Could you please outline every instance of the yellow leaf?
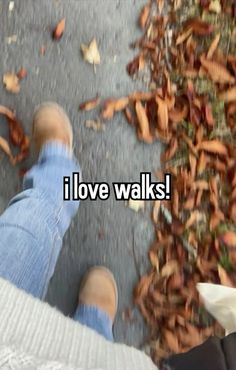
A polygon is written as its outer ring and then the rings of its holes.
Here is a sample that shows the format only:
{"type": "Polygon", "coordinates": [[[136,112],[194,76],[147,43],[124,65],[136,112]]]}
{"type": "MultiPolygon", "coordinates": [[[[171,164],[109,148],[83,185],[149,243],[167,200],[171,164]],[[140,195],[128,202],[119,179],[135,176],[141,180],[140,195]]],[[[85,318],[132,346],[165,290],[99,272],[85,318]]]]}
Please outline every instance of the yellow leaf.
{"type": "Polygon", "coordinates": [[[19,79],[18,78],[16,74],[10,72],[3,75],[3,82],[7,91],[14,93],[19,93],[20,89],[19,79]]]}
{"type": "Polygon", "coordinates": [[[130,199],[128,203],[129,208],[136,212],[137,212],[144,209],[144,201],[142,200],[134,200],[130,199]]]}
{"type": "Polygon", "coordinates": [[[95,37],[90,43],[89,45],[82,44],[81,47],[81,48],[83,55],[85,61],[91,64],[100,64],[101,60],[97,44],[95,37]]]}

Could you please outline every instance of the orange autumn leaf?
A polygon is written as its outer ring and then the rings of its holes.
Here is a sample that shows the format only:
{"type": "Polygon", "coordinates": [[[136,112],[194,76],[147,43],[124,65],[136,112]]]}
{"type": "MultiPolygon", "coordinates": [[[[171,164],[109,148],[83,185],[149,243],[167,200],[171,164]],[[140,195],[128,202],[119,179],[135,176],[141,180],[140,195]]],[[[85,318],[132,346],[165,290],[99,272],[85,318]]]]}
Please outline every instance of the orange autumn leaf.
{"type": "Polygon", "coordinates": [[[221,142],[218,140],[213,140],[209,141],[204,141],[200,143],[197,145],[197,149],[198,151],[203,150],[210,153],[226,156],[228,156],[228,150],[226,146],[221,142]]]}
{"type": "Polygon", "coordinates": [[[109,119],[113,118],[115,112],[118,112],[123,110],[128,106],[129,102],[129,98],[128,97],[125,97],[117,99],[112,99],[108,100],[104,103],[104,107],[102,113],[102,117],[105,119],[109,119]]]}
{"type": "Polygon", "coordinates": [[[234,86],[230,88],[225,91],[223,91],[218,95],[220,100],[224,101],[226,103],[233,102],[231,101],[236,101],[236,86],[234,86]]]}
{"type": "Polygon", "coordinates": [[[100,98],[98,97],[95,98],[82,103],[79,105],[79,109],[82,110],[89,111],[94,109],[98,106],[100,102],[100,98]]]}
{"type": "Polygon", "coordinates": [[[54,40],[58,40],[62,37],[65,30],[65,18],[64,18],[59,21],[59,22],[56,26],[54,30],[52,35],[54,40]]]}
{"type": "Polygon", "coordinates": [[[219,239],[225,244],[229,247],[233,247],[236,246],[236,233],[232,231],[228,231],[219,236],[219,239]]]}
{"type": "Polygon", "coordinates": [[[170,331],[166,329],[164,329],[163,332],[164,337],[168,346],[171,351],[175,353],[179,353],[180,351],[179,343],[178,340],[177,336],[170,331]]]}
{"type": "Polygon", "coordinates": [[[162,154],[161,159],[163,161],[168,161],[172,159],[176,153],[178,148],[178,142],[177,138],[173,137],[170,141],[170,142],[165,152],[162,154]]]}
{"type": "Polygon", "coordinates": [[[147,26],[146,25],[150,14],[150,4],[149,6],[148,4],[144,6],[140,14],[139,20],[139,24],[142,30],[143,29],[147,26]]]}
{"type": "Polygon", "coordinates": [[[221,33],[217,34],[211,44],[207,53],[207,59],[212,59],[213,56],[218,46],[220,39],[221,35],[219,34],[221,33]]]}
{"type": "Polygon", "coordinates": [[[156,100],[158,107],[158,124],[159,128],[163,131],[167,131],[168,129],[168,108],[167,103],[163,99],[158,96],[157,95],[156,100]]]}
{"type": "Polygon", "coordinates": [[[214,61],[209,60],[207,59],[203,56],[201,56],[200,60],[202,65],[206,70],[213,82],[214,81],[215,82],[224,84],[225,83],[234,83],[235,81],[235,77],[231,75],[227,68],[220,64],[214,61]]]}
{"type": "Polygon", "coordinates": [[[135,108],[138,120],[140,133],[140,139],[147,143],[152,143],[153,139],[150,132],[149,125],[149,121],[145,109],[140,101],[137,101],[135,105],[135,108]]]}

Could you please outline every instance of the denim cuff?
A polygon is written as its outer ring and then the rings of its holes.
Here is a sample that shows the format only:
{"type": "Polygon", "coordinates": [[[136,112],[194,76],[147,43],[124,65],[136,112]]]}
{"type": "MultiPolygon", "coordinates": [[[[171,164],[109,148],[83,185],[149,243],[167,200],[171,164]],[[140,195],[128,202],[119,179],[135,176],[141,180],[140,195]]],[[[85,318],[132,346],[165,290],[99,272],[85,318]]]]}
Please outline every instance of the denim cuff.
{"type": "Polygon", "coordinates": [[[83,304],[79,304],[73,318],[74,320],[79,322],[83,325],[85,325],[90,328],[94,330],[99,334],[106,338],[109,341],[113,342],[114,340],[112,329],[113,324],[112,321],[106,312],[102,310],[95,306],[87,305],[83,304]]]}
{"type": "Polygon", "coordinates": [[[39,160],[39,162],[44,160],[47,158],[51,157],[55,157],[72,158],[73,154],[71,149],[60,141],[54,140],[50,141],[49,141],[44,144],[40,152],[38,160],[39,160]]]}

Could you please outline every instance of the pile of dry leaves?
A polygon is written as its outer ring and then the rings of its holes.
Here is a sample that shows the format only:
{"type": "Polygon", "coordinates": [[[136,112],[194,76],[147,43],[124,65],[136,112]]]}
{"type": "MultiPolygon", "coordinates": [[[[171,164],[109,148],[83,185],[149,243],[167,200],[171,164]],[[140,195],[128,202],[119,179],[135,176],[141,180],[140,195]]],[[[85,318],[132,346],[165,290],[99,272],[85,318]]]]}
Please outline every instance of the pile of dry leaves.
{"type": "MultiPolygon", "coordinates": [[[[202,1],[197,5],[191,1],[186,4],[180,0],[175,0],[168,6],[161,0],[150,0],[144,7],[140,16],[139,23],[144,32],[142,37],[132,45],[140,50],[134,60],[127,65],[129,75],[136,78],[142,74],[149,78],[148,91],[131,93],[128,97],[107,100],[102,105],[102,119],[111,119],[116,112],[124,111],[127,121],[135,128],[138,138],[148,144],[158,139],[167,145],[162,155],[162,168],[155,173],[160,180],[165,172],[172,173],[172,201],[155,201],[152,217],[155,228],[156,239],[150,249],[149,256],[152,267],[148,273],[142,277],[135,290],[135,300],[151,330],[151,355],[156,363],[172,353],[184,352],[197,345],[213,334],[223,335],[222,329],[207,313],[201,304],[196,288],[197,282],[211,282],[236,287],[236,152],[235,138],[236,106],[236,51],[233,41],[236,35],[236,6],[225,0],[202,1]]],[[[97,107],[101,101],[97,98],[81,105],[81,109],[89,110],[97,107]]]]}

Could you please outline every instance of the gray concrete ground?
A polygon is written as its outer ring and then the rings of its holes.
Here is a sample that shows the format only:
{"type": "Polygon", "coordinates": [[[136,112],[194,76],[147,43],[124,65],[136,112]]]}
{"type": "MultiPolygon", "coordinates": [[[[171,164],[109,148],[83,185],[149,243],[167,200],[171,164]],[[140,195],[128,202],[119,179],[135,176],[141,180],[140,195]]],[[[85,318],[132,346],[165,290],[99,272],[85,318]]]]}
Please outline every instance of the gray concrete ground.
{"type": "MultiPolygon", "coordinates": [[[[30,134],[31,118],[35,106],[44,100],[55,100],[67,110],[73,123],[75,143],[75,153],[79,160],[85,181],[105,181],[110,184],[114,181],[138,181],[140,171],[153,171],[159,166],[160,144],[148,146],[138,142],[135,133],[127,124],[122,115],[116,116],[113,121],[107,123],[105,132],[97,133],[84,127],[84,119],[96,117],[96,112],[86,115],[78,112],[79,103],[98,94],[103,98],[126,95],[137,87],[126,74],[126,65],[135,53],[129,49],[129,44],[140,35],[137,25],[137,17],[145,0],[15,0],[13,12],[9,12],[9,0],[0,0],[0,48],[1,52],[0,65],[0,76],[11,70],[16,71],[22,66],[28,70],[28,76],[21,84],[21,92],[17,95],[7,93],[2,85],[0,91],[0,103],[13,108],[24,125],[26,131],[30,134]],[[92,67],[83,61],[80,51],[80,43],[88,43],[95,36],[98,42],[102,61],[95,74],[92,67]],[[59,42],[53,42],[50,36],[51,30],[62,17],[66,17],[66,32],[59,42]],[[16,34],[16,42],[8,43],[7,38],[16,34]],[[46,49],[45,57],[40,55],[40,49],[44,45],[46,49]]],[[[147,251],[153,236],[153,231],[150,219],[150,205],[146,205],[145,212],[137,214],[128,209],[123,202],[116,202],[113,195],[108,201],[84,201],[64,240],[64,244],[46,299],[51,305],[56,307],[67,315],[72,315],[76,307],[79,284],[82,276],[89,266],[104,264],[113,271],[119,285],[119,311],[115,326],[115,337],[117,341],[139,346],[144,342],[148,335],[143,322],[137,310],[133,308],[132,297],[133,288],[138,279],[138,274],[145,271],[147,264],[147,251]],[[126,322],[122,317],[122,313],[128,306],[133,310],[134,320],[126,322]],[[135,257],[138,265],[138,272],[135,264],[135,257]]],[[[17,169],[11,167],[6,157],[0,152],[0,207],[2,211],[11,197],[21,188],[17,169]]],[[[0,134],[6,135],[6,124],[1,116],[0,134]]],[[[26,164],[30,165],[33,160],[32,155],[26,164]]]]}

